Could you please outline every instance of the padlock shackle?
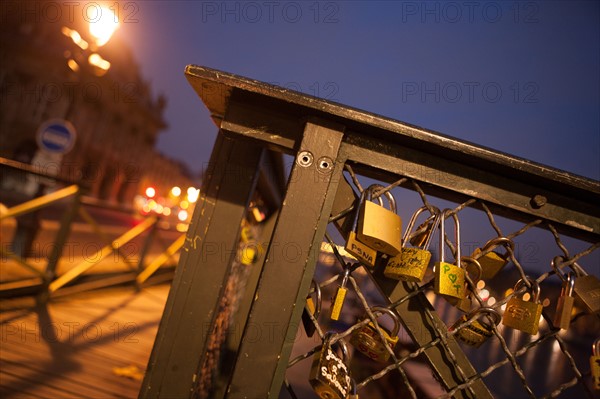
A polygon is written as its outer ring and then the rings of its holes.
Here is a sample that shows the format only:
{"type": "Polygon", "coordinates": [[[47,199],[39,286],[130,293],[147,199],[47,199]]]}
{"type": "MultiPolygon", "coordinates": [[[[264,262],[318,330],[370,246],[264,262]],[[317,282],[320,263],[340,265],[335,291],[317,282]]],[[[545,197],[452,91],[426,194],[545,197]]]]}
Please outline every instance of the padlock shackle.
{"type": "Polygon", "coordinates": [[[337,345],[340,349],[342,354],[342,361],[349,369],[349,353],[347,345],[345,339],[341,338],[331,345],[330,342],[335,332],[330,331],[325,334],[323,340],[322,348],[328,346],[333,349],[333,345],[337,345]]]}
{"type": "MultiPolygon", "coordinates": [[[[478,317],[483,314],[491,315],[494,320],[495,325],[498,326],[502,318],[501,314],[496,310],[492,308],[488,307],[481,307],[474,310],[467,315],[467,320],[469,320],[473,318],[478,317]]],[[[490,326],[486,324],[486,327],[490,327],[490,326]]]]}
{"type": "MultiPolygon", "coordinates": [[[[559,255],[552,258],[551,265],[555,272],[564,283],[566,281],[565,274],[566,273],[562,273],[558,265],[568,259],[564,256],[559,255]]],[[[575,262],[567,266],[572,270],[576,273],[576,277],[588,276],[587,272],[580,266],[575,262]]]]}
{"type": "Polygon", "coordinates": [[[358,227],[358,223],[359,219],[360,209],[365,200],[367,194],[367,190],[363,190],[363,191],[358,199],[358,203],[356,204],[351,231],[355,232],[356,234],[358,227]]]}
{"type": "MultiPolygon", "coordinates": [[[[461,264],[464,263],[469,263],[475,266],[476,269],[478,273],[476,278],[471,280],[475,283],[480,280],[483,272],[482,266],[478,260],[470,256],[464,256],[460,258],[461,260],[461,264]]],[[[464,273],[468,274],[468,271],[464,273]]],[[[467,270],[466,267],[465,270],[467,270]]]]}
{"type": "Polygon", "coordinates": [[[513,241],[512,240],[508,238],[503,236],[499,236],[491,239],[485,244],[481,250],[483,254],[489,250],[492,250],[499,246],[510,247],[513,252],[514,252],[515,245],[513,241]]]}
{"type": "Polygon", "coordinates": [[[428,250],[432,238],[436,229],[440,222],[440,216],[441,214],[437,208],[433,207],[433,213],[425,206],[420,208],[412,215],[402,240],[403,247],[410,238],[410,234],[419,215],[425,211],[429,211],[431,213],[424,223],[426,223],[433,218],[433,223],[428,234],[422,249],[428,250]]]}
{"type": "MultiPolygon", "coordinates": [[[[528,276],[526,276],[527,282],[528,280],[531,285],[532,297],[531,302],[536,303],[540,302],[539,301],[540,291],[540,287],[538,282],[534,279],[528,276]]],[[[525,281],[523,279],[519,279],[515,285],[513,290],[514,292],[518,291],[521,287],[521,286],[525,285],[525,281]]]]}
{"type": "Polygon", "coordinates": [[[442,215],[440,221],[440,241],[439,245],[440,249],[440,262],[445,262],[444,249],[446,245],[445,240],[445,220],[451,215],[454,220],[455,228],[455,232],[456,254],[455,263],[460,267],[461,252],[460,247],[460,229],[459,220],[457,214],[451,209],[447,208],[442,211],[442,215]]]}
{"type": "MultiPolygon", "coordinates": [[[[385,187],[381,185],[377,184],[372,184],[366,189],[367,193],[367,197],[366,200],[378,199],[380,205],[383,206],[381,198],[381,194],[375,198],[371,198],[374,192],[383,190],[385,187]]],[[[397,213],[396,201],[389,189],[388,189],[384,194],[388,200],[389,208],[393,213],[397,213]]]]}
{"type": "Polygon", "coordinates": [[[425,211],[428,210],[426,206],[423,206],[419,208],[413,214],[410,219],[404,234],[402,238],[403,244],[404,246],[405,242],[409,239],[411,231],[419,215],[425,211]]]}
{"type": "Polygon", "coordinates": [[[574,289],[576,277],[575,272],[571,271],[567,274],[567,278],[563,285],[561,289],[561,296],[569,296],[569,297],[573,296],[574,289]]]}
{"type": "Polygon", "coordinates": [[[384,313],[390,316],[394,322],[394,326],[392,330],[391,330],[389,334],[393,337],[397,336],[399,332],[400,328],[400,322],[398,316],[391,309],[384,307],[378,306],[374,306],[370,309],[373,311],[378,311],[382,313],[383,316],[383,312],[384,313]]]}
{"type": "Polygon", "coordinates": [[[316,299],[315,310],[313,316],[316,320],[317,319],[321,311],[322,305],[322,293],[320,285],[313,279],[311,282],[311,286],[309,287],[315,286],[314,291],[316,294],[316,299]]]}

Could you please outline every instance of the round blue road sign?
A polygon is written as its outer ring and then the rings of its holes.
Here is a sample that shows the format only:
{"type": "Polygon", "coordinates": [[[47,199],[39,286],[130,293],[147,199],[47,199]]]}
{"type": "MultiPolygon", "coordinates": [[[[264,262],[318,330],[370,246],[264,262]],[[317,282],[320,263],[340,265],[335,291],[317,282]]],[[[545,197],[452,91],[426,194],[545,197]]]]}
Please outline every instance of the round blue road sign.
{"type": "Polygon", "coordinates": [[[76,132],[74,126],[68,121],[61,119],[52,119],[45,122],[38,128],[37,135],[37,141],[40,148],[47,151],[58,154],[66,154],[72,149],[76,139],[76,132]]]}

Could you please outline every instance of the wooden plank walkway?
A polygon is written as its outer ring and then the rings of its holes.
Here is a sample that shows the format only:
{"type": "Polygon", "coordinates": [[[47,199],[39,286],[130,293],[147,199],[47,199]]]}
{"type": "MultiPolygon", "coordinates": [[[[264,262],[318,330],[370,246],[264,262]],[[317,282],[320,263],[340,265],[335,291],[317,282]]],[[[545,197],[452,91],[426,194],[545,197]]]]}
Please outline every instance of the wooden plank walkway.
{"type": "Polygon", "coordinates": [[[156,334],[170,285],[163,284],[146,288],[139,292],[129,287],[108,289],[56,299],[46,305],[36,304],[32,298],[25,298],[0,301],[0,398],[136,398],[156,334]]]}

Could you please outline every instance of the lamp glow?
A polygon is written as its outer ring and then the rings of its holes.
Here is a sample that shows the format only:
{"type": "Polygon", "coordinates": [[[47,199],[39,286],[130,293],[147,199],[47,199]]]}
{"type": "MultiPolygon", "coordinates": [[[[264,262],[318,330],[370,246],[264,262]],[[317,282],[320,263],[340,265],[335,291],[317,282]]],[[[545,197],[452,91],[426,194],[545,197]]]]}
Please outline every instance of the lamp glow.
{"type": "Polygon", "coordinates": [[[96,45],[100,47],[108,42],[113,34],[119,28],[119,22],[117,17],[111,9],[103,6],[96,7],[89,7],[95,9],[95,15],[86,15],[90,22],[89,30],[91,35],[94,37],[96,45]]]}

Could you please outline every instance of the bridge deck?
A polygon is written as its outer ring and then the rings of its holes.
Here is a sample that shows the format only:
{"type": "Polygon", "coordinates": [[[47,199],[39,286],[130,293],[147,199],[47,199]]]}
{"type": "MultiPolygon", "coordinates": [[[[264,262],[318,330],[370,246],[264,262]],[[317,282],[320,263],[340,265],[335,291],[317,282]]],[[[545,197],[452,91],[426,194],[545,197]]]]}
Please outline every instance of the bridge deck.
{"type": "Polygon", "coordinates": [[[152,347],[170,285],[162,284],[137,292],[132,288],[118,288],[61,298],[44,305],[37,304],[31,299],[5,300],[0,302],[0,398],[136,398],[152,347]]]}

